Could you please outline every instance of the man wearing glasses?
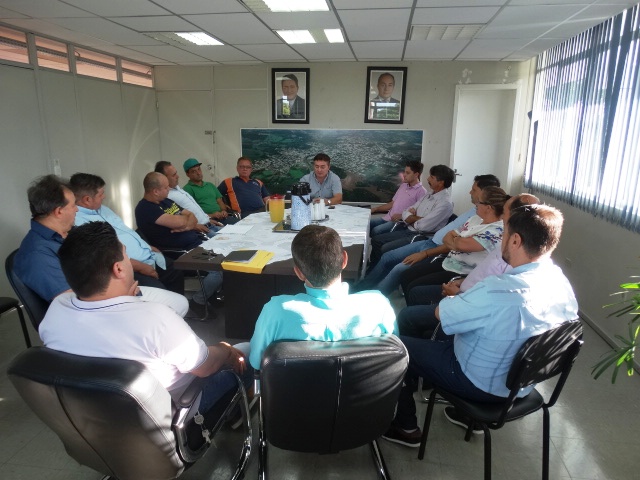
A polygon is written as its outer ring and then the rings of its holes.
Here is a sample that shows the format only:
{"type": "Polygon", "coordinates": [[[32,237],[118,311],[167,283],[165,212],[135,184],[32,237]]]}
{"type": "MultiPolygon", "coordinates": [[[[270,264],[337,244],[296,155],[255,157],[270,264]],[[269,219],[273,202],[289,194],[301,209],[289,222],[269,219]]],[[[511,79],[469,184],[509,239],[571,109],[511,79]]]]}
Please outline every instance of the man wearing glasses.
{"type": "Polygon", "coordinates": [[[242,156],[237,160],[237,167],[238,176],[225,179],[218,187],[219,191],[224,195],[228,196],[230,205],[233,210],[240,212],[242,217],[264,210],[266,198],[269,196],[269,192],[260,180],[250,178],[252,170],[252,161],[247,157],[242,156]]]}

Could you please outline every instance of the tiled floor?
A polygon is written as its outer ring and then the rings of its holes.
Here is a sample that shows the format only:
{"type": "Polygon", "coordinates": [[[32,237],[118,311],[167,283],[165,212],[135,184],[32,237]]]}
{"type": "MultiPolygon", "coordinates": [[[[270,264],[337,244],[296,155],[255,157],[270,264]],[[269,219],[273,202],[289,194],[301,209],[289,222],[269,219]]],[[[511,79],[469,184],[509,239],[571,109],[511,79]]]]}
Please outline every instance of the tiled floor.
{"type": "MultiPolygon", "coordinates": [[[[558,404],[551,411],[552,436],[551,455],[551,479],[586,479],[619,480],[640,479],[640,462],[638,453],[640,428],[640,377],[622,377],[612,386],[607,379],[593,380],[590,373],[592,365],[606,349],[606,344],[587,326],[584,346],[558,404]]],[[[6,368],[10,360],[25,347],[16,316],[6,315],[0,318],[0,480],[11,480],[41,478],[49,480],[101,479],[101,475],[79,465],[66,454],[60,441],[23,403],[6,377],[6,368]]],[[[442,413],[442,407],[437,405],[425,460],[417,461],[417,451],[380,440],[380,445],[392,477],[396,480],[421,478],[433,480],[483,479],[483,436],[474,436],[468,444],[464,442],[462,429],[447,422],[442,413]]],[[[289,452],[270,447],[270,478],[277,480],[363,479],[376,477],[368,448],[364,447],[332,456],[322,456],[289,452]]],[[[541,478],[541,413],[537,413],[493,433],[493,478],[507,480],[541,478]]],[[[240,434],[226,429],[216,439],[216,446],[180,478],[196,480],[228,478],[240,446],[240,434]]],[[[220,319],[208,324],[196,323],[193,328],[207,341],[220,340],[223,330],[220,319]]],[[[257,478],[256,439],[246,478],[257,478]]],[[[427,406],[421,403],[419,410],[422,420],[427,406]]],[[[32,330],[32,340],[37,337],[32,330]]]]}

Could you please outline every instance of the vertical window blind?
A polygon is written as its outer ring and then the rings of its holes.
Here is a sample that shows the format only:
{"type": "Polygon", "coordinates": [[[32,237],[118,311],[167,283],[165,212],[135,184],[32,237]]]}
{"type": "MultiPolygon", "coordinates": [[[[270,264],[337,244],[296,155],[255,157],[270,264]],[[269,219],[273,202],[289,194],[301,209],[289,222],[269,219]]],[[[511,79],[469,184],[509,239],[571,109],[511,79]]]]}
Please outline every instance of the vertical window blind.
{"type": "Polygon", "coordinates": [[[538,57],[532,116],[533,125],[531,146],[525,176],[525,185],[534,191],[544,193],[632,230],[640,232],[640,165],[639,4],[632,8],[568,41],[548,50],[538,57]]]}

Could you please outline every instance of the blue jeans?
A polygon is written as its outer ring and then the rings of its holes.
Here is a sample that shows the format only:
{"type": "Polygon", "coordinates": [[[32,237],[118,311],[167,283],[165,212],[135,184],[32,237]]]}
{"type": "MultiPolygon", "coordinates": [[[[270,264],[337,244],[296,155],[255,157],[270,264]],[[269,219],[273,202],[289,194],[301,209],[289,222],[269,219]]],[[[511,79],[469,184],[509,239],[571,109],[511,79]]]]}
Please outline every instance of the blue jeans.
{"type": "Polygon", "coordinates": [[[437,341],[401,336],[401,340],[405,345],[409,353],[409,369],[399,397],[395,421],[396,425],[403,429],[410,430],[418,428],[415,402],[413,395],[416,385],[416,376],[422,376],[426,383],[438,386],[456,395],[473,401],[488,402],[502,402],[504,398],[492,395],[476,387],[464,374],[454,352],[453,336],[443,341],[437,341]]]}
{"type": "Polygon", "coordinates": [[[207,274],[203,279],[204,288],[206,296],[205,299],[201,289],[198,289],[193,295],[193,300],[200,305],[204,305],[208,299],[218,291],[219,291],[222,285],[223,281],[223,277],[222,272],[218,271],[212,271],[207,274]]]}
{"type": "MultiPolygon", "coordinates": [[[[209,411],[228,391],[237,386],[237,382],[236,377],[233,371],[229,369],[225,369],[217,372],[205,378],[202,390],[202,394],[198,408],[201,413],[209,411]]],[[[244,373],[240,376],[246,389],[250,388],[253,382],[254,372],[248,361],[249,353],[249,342],[242,342],[233,346],[242,351],[245,358],[246,368],[244,373]]]]}
{"type": "Polygon", "coordinates": [[[439,246],[431,240],[420,240],[384,253],[378,263],[367,276],[364,281],[373,288],[379,289],[383,294],[388,295],[399,286],[402,273],[412,267],[401,263],[408,255],[439,246]]]}
{"type": "Polygon", "coordinates": [[[222,227],[210,224],[211,223],[207,223],[205,226],[209,229],[208,233],[206,235],[210,238],[214,237],[217,233],[222,227]]]}
{"type": "Polygon", "coordinates": [[[384,220],[382,216],[377,218],[372,218],[370,221],[370,236],[372,237],[376,235],[380,235],[381,234],[390,232],[393,227],[395,222],[384,220]]]}

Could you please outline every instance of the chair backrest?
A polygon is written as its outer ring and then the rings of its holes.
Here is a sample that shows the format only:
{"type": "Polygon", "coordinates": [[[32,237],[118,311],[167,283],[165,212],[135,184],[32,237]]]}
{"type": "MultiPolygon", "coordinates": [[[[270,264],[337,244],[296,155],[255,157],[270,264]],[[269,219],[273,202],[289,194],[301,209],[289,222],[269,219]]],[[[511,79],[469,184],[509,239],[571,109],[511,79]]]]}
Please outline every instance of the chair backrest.
{"type": "Polygon", "coordinates": [[[408,355],[402,342],[392,334],[379,337],[369,337],[356,340],[333,342],[303,341],[294,342],[286,341],[273,343],[266,350],[262,361],[260,374],[261,404],[267,441],[276,447],[301,452],[333,453],[367,444],[382,435],[390,426],[408,362],[408,355]]]}
{"type": "Polygon", "coordinates": [[[523,344],[515,358],[509,371],[506,382],[506,386],[513,391],[551,378],[562,373],[563,377],[558,381],[563,384],[582,345],[582,325],[579,319],[565,322],[556,327],[541,334],[530,338],[523,344]]]}
{"type": "Polygon", "coordinates": [[[7,371],[9,378],[26,403],[61,439],[68,454],[80,463],[106,475],[110,475],[122,480],[148,478],[174,478],[183,471],[184,466],[176,451],[175,437],[171,430],[172,405],[169,393],[141,363],[129,360],[78,356],[42,347],[33,347],[24,351],[14,359],[7,371]]]}
{"type": "Polygon", "coordinates": [[[25,308],[35,330],[38,331],[39,325],[43,319],[49,306],[49,302],[40,297],[37,293],[23,283],[15,273],[13,268],[15,256],[18,250],[16,249],[6,258],[5,267],[7,277],[13,289],[25,308]]]}

